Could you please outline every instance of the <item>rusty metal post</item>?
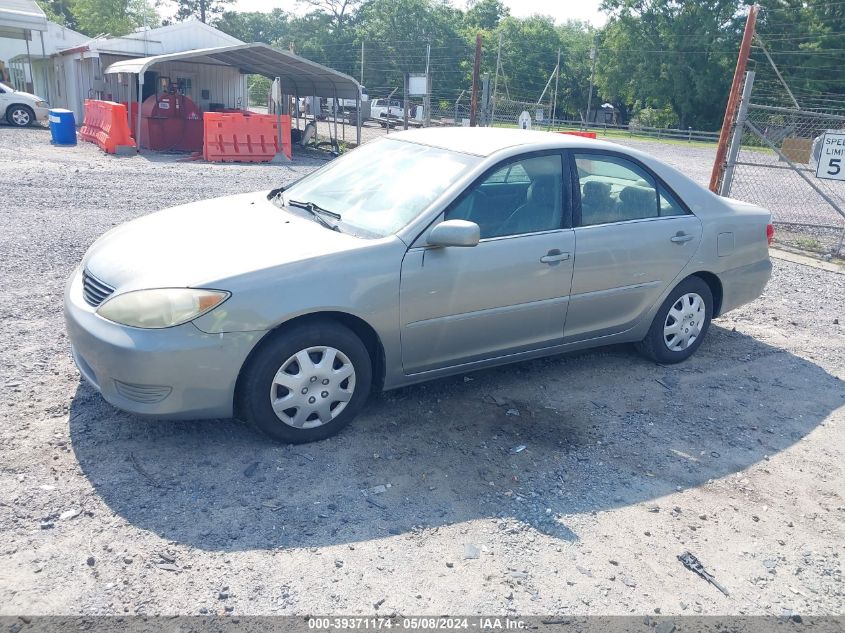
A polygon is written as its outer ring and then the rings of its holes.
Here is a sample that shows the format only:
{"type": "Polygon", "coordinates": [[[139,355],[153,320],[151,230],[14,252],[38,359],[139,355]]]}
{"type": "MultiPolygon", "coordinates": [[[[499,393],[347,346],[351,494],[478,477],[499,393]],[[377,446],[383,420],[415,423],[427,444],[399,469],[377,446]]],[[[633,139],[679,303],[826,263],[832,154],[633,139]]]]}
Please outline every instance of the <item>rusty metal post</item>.
{"type": "Polygon", "coordinates": [[[730,192],[732,184],[738,156],[741,148],[744,129],[748,114],[749,105],[755,77],[755,71],[747,71],[737,115],[728,151],[726,163],[719,190],[719,195],[726,197],[730,196],[730,192]]]}
{"type": "Polygon", "coordinates": [[[716,156],[711,174],[709,188],[713,193],[718,193],[720,181],[723,173],[728,147],[729,138],[732,130],[745,74],[751,46],[754,35],[757,15],[759,9],[758,5],[754,5],[750,8],[740,49],[720,135],[716,156]]]}

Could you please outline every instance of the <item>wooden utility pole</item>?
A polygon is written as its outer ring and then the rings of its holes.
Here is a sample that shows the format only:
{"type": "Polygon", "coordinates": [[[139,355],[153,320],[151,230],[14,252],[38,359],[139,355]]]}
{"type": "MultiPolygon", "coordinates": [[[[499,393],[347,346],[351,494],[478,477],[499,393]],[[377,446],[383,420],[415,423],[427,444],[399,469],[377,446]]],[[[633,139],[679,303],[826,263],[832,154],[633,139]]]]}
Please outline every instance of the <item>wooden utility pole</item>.
{"type": "Polygon", "coordinates": [[[470,126],[474,128],[477,124],[478,95],[480,84],[480,67],[482,47],[482,38],[479,32],[476,37],[475,60],[474,61],[472,87],[470,111],[470,126]]]}
{"type": "Polygon", "coordinates": [[[750,8],[738,57],[734,76],[720,133],[719,143],[710,179],[709,189],[714,193],[718,193],[720,181],[724,170],[728,147],[728,143],[734,122],[741,93],[751,46],[754,37],[757,14],[759,9],[758,5],[754,5],[750,8]]]}

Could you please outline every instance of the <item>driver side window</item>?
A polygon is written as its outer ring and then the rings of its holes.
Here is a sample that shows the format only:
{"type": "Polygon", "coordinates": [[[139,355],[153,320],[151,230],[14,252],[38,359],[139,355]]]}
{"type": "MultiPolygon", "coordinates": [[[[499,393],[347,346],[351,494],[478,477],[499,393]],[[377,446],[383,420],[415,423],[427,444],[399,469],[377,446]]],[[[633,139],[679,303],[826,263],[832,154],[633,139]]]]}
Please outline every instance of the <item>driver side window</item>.
{"type": "Polygon", "coordinates": [[[445,219],[460,219],[474,222],[479,225],[481,239],[525,234],[560,229],[563,223],[563,207],[562,160],[560,155],[547,155],[512,161],[492,171],[481,181],[471,186],[446,213],[445,219]]]}

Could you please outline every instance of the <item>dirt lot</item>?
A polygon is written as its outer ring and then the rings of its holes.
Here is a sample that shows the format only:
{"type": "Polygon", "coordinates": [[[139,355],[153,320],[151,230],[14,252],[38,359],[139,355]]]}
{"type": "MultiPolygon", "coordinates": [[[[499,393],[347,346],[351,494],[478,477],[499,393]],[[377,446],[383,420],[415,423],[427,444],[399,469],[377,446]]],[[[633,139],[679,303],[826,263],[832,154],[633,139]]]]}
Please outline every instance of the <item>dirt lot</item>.
{"type": "MultiPolygon", "coordinates": [[[[839,614],[843,612],[845,413],[845,276],[778,260],[765,297],[716,321],[698,355],[680,366],[658,367],[621,346],[460,376],[375,397],[349,430],[328,441],[300,447],[272,445],[236,421],[160,422],[139,419],[111,408],[81,380],[71,361],[60,310],[63,283],[92,241],[113,225],[167,205],[238,191],[270,187],[310,170],[317,161],[303,158],[293,167],[211,165],[159,157],[110,158],[90,146],[52,148],[46,131],[0,128],[0,349],[4,395],[0,411],[0,614],[301,614],[305,613],[534,614],[839,614]],[[727,597],[677,562],[690,549],[731,593],[727,597]]],[[[643,144],[693,172],[710,173],[698,149],[643,144]]]]}

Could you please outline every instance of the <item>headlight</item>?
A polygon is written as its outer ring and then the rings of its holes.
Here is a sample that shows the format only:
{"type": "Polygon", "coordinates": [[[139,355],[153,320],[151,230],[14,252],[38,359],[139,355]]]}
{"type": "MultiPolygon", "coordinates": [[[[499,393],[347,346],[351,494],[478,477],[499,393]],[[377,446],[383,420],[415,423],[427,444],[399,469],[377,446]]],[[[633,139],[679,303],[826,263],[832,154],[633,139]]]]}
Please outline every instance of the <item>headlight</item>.
{"type": "Polygon", "coordinates": [[[48,102],[44,101],[36,101],[35,106],[41,108],[48,108],[49,106],[48,102]]]}
{"type": "Polygon", "coordinates": [[[165,288],[133,291],[113,296],[98,308],[97,314],[108,320],[133,327],[154,329],[172,327],[193,320],[220,305],[231,295],[227,292],[215,290],[180,288],[165,288]]]}

